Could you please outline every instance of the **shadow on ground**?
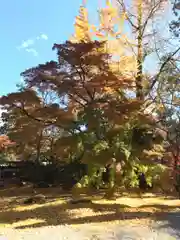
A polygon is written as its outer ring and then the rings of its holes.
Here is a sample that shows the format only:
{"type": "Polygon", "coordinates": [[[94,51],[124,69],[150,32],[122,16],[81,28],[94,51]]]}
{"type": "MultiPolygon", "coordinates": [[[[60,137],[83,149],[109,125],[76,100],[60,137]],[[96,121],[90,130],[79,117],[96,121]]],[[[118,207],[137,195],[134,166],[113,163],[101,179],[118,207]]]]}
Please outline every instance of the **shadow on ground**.
{"type": "Polygon", "coordinates": [[[42,188],[36,189],[31,186],[27,186],[21,187],[13,186],[15,187],[1,188],[0,191],[0,212],[1,210],[2,209],[12,208],[18,205],[17,204],[17,203],[21,203],[23,200],[27,198],[38,194],[42,194],[50,201],[52,201],[58,199],[64,200],[69,198],[71,197],[71,193],[66,191],[66,192],[63,191],[59,188],[42,188]]]}
{"type": "Polygon", "coordinates": [[[159,230],[163,230],[162,229],[167,231],[169,229],[173,230],[174,232],[175,230],[176,236],[178,236],[180,239],[180,211],[177,211],[173,212],[166,212],[162,213],[157,216],[157,220],[161,221],[161,224],[158,225],[156,224],[155,228],[159,230]]]}
{"type": "MultiPolygon", "coordinates": [[[[180,231],[180,206],[172,206],[160,204],[143,205],[139,207],[133,207],[126,205],[115,203],[106,204],[95,201],[91,203],[76,204],[64,203],[72,194],[63,192],[59,188],[45,189],[36,189],[37,193],[45,194],[49,203],[42,205],[33,205],[27,206],[17,203],[26,197],[32,195],[33,189],[32,187],[24,187],[20,188],[14,187],[15,188],[1,189],[0,192],[0,225],[10,225],[14,228],[20,229],[32,227],[33,228],[45,226],[54,226],[62,224],[75,224],[94,223],[107,222],[120,221],[125,222],[129,220],[137,220],[135,219],[144,220],[158,220],[163,223],[162,227],[170,227],[176,230],[180,231]],[[61,200],[57,203],[56,199],[61,200]]],[[[129,197],[134,201],[133,198],[137,198],[137,194],[129,197]]],[[[143,196],[144,199],[153,197],[152,196],[143,196]]],[[[176,199],[173,197],[168,197],[168,199],[176,199]]],[[[162,195],[160,199],[164,199],[162,195]]]]}
{"type": "Polygon", "coordinates": [[[61,191],[63,190],[59,187],[43,188],[33,188],[32,185],[26,185],[28,186],[20,187],[15,186],[4,188],[0,188],[0,197],[3,198],[20,197],[18,198],[28,196],[34,193],[35,190],[38,194],[43,194],[50,197],[59,197],[60,195],[64,195],[65,197],[70,195],[70,192],[66,191],[67,192],[61,191]]]}
{"type": "Polygon", "coordinates": [[[134,208],[127,205],[117,204],[106,204],[95,202],[91,203],[83,203],[77,204],[65,203],[59,204],[55,203],[51,203],[43,205],[34,205],[29,208],[25,207],[18,210],[18,208],[4,210],[0,212],[0,224],[13,224],[12,226],[18,229],[28,228],[31,227],[54,226],[62,224],[77,224],[92,223],[109,222],[122,220],[124,222],[128,220],[143,219],[149,219],[163,221],[171,227],[179,231],[180,231],[180,211],[178,210],[176,205],[176,212],[174,212],[175,208],[174,206],[170,206],[157,204],[151,205],[144,205],[137,208],[134,208]],[[39,220],[39,222],[33,223],[28,225],[22,222],[30,220],[28,219],[39,220]],[[18,221],[23,223],[21,224],[18,225],[18,221]]]}

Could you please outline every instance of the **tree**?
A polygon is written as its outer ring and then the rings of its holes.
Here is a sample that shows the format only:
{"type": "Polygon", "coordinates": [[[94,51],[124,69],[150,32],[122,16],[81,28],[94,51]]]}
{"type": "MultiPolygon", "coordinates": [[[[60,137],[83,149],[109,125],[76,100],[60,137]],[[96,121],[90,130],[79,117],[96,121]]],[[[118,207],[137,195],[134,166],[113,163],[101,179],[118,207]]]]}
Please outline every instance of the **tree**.
{"type": "Polygon", "coordinates": [[[13,150],[12,150],[15,143],[9,140],[11,139],[7,138],[9,137],[5,135],[0,135],[0,162],[4,162],[5,160],[5,162],[14,158],[14,155],[13,150]]]}
{"type": "Polygon", "coordinates": [[[0,151],[1,151],[5,150],[8,146],[12,146],[13,144],[8,137],[9,136],[3,135],[1,135],[0,138],[0,151]]]}
{"type": "Polygon", "coordinates": [[[55,44],[53,48],[57,51],[58,58],[58,62],[51,62],[29,69],[22,73],[25,80],[25,87],[16,93],[12,93],[1,98],[1,104],[7,110],[6,118],[9,134],[17,142],[23,141],[24,145],[20,145],[24,150],[28,147],[35,150],[38,157],[44,143],[48,134],[52,135],[52,127],[58,134],[53,138],[53,154],[62,159],[79,159],[83,162],[88,164],[90,170],[93,167],[103,167],[114,159],[124,165],[124,171],[129,174],[135,164],[140,163],[153,164],[152,160],[163,153],[163,149],[159,145],[162,139],[156,131],[154,123],[148,115],[144,113],[143,102],[126,94],[127,90],[133,89],[133,81],[129,76],[121,75],[117,69],[112,70],[111,65],[113,58],[106,51],[106,42],[101,42],[95,41],[75,43],[68,41],[63,44],[55,44]],[[46,104],[41,96],[40,92],[46,92],[49,89],[53,97],[51,101],[46,104]]]}
{"type": "MultiPolygon", "coordinates": [[[[55,133],[59,135],[59,128],[57,131],[55,126],[53,126],[53,122],[49,121],[48,117],[52,115],[53,110],[52,101],[50,100],[50,96],[47,89],[44,88],[44,91],[41,92],[39,88],[35,90],[24,88],[18,92],[9,94],[1,98],[1,102],[5,107],[7,111],[2,114],[3,121],[5,125],[7,132],[8,136],[16,143],[15,149],[17,154],[21,156],[21,158],[26,159],[31,158],[39,162],[43,155],[53,155],[53,141],[55,133]],[[35,95],[39,93],[39,96],[35,95]],[[49,106],[49,108],[46,107],[49,106]]],[[[56,107],[53,109],[56,110],[56,107]]]]}
{"type": "Polygon", "coordinates": [[[162,127],[166,133],[166,138],[167,142],[171,145],[170,149],[174,151],[173,155],[176,156],[178,152],[179,144],[178,136],[179,134],[178,128],[179,120],[179,113],[180,115],[179,108],[180,102],[179,95],[180,91],[179,84],[179,68],[178,59],[174,58],[166,65],[165,70],[161,75],[160,79],[159,79],[157,87],[157,94],[154,99],[155,103],[159,107],[155,110],[159,117],[159,123],[160,121],[162,127]]]}
{"type": "Polygon", "coordinates": [[[88,10],[85,4],[80,7],[80,12],[75,21],[75,33],[71,39],[76,42],[83,40],[84,41],[88,41],[93,39],[97,39],[100,41],[106,41],[106,52],[112,54],[114,61],[110,64],[112,69],[118,70],[119,74],[126,77],[129,76],[133,82],[134,87],[137,89],[131,88],[130,94],[138,99],[144,100],[144,110],[149,111],[155,107],[152,99],[152,95],[157,95],[156,86],[160,77],[164,72],[167,64],[175,57],[177,56],[180,49],[179,47],[172,49],[171,43],[169,39],[162,39],[160,36],[160,28],[157,27],[161,25],[162,20],[165,15],[166,9],[168,6],[168,2],[164,0],[149,2],[145,1],[134,1],[129,4],[122,0],[117,0],[115,5],[109,2],[111,1],[106,1],[106,5],[104,8],[100,8],[98,12],[99,18],[99,25],[92,24],[89,20],[88,15],[88,10]],[[152,62],[155,54],[159,62],[159,68],[155,74],[149,75],[146,71],[144,67],[146,60],[151,59],[152,62]],[[167,58],[163,58],[165,52],[160,49],[171,49],[173,50],[167,51],[167,58]],[[129,33],[123,30],[123,26],[129,29],[131,40],[129,37],[129,33]]]}
{"type": "Polygon", "coordinates": [[[132,175],[135,165],[146,164],[152,165],[154,159],[163,155],[164,150],[161,144],[163,137],[158,130],[156,121],[151,114],[145,113],[145,109],[150,93],[167,64],[175,54],[173,52],[161,65],[159,73],[153,76],[151,83],[148,75],[143,72],[143,66],[144,60],[150,49],[144,51],[148,40],[144,40],[149,22],[164,2],[160,1],[157,6],[153,5],[149,10],[143,2],[139,0],[137,5],[132,6],[137,16],[127,11],[124,2],[119,1],[121,8],[120,15],[118,8],[107,1],[106,7],[99,10],[100,24],[97,26],[89,23],[87,8],[82,5],[79,15],[76,19],[74,36],[63,44],[55,44],[53,48],[57,53],[58,60],[48,62],[26,70],[22,74],[25,84],[19,91],[2,97],[0,103],[8,113],[4,117],[9,135],[19,143],[23,151],[34,152],[38,161],[41,153],[50,154],[65,160],[79,159],[91,166],[103,167],[114,159],[122,164],[124,173],[132,175]],[[123,34],[122,27],[125,22],[131,24],[133,41],[123,34]],[[148,88],[143,85],[146,78],[148,82],[148,88]],[[51,100],[45,97],[46,93],[51,96],[51,100]],[[148,18],[144,18],[144,11],[148,18]],[[48,145],[49,150],[44,152],[48,145]]]}
{"type": "MultiPolygon", "coordinates": [[[[163,157],[163,163],[169,167],[170,173],[172,179],[176,180],[177,171],[179,163],[180,150],[179,148],[180,144],[179,140],[179,103],[180,105],[179,96],[179,90],[180,92],[179,83],[179,68],[178,59],[176,56],[167,63],[156,85],[156,91],[152,95],[152,101],[155,107],[153,111],[156,115],[158,119],[158,123],[159,127],[164,133],[164,142],[163,144],[166,150],[163,157]]],[[[163,60],[164,62],[168,56],[165,56],[163,60]]]]}
{"type": "Polygon", "coordinates": [[[32,158],[38,162],[40,158],[43,153],[52,150],[52,142],[50,139],[50,135],[49,131],[52,129],[53,121],[52,122],[48,120],[48,117],[52,115],[53,109],[57,110],[56,106],[52,106],[52,99],[51,99],[47,89],[39,89],[23,88],[18,92],[9,94],[1,98],[1,103],[7,111],[2,114],[3,121],[7,130],[8,135],[16,144],[15,148],[18,155],[22,155],[21,157],[25,159],[28,158],[32,158]]]}
{"type": "Polygon", "coordinates": [[[178,0],[174,0],[173,3],[173,12],[176,18],[177,19],[175,19],[171,22],[170,27],[171,30],[175,36],[175,37],[179,37],[180,31],[180,18],[179,14],[180,8],[180,1],[178,0]]]}
{"type": "Polygon", "coordinates": [[[118,9],[107,0],[106,7],[98,9],[98,16],[99,20],[98,24],[94,24],[89,21],[88,14],[88,10],[85,4],[80,7],[79,15],[76,18],[74,26],[75,26],[74,33],[70,39],[73,42],[78,42],[85,41],[85,42],[97,40],[100,42],[105,42],[105,47],[104,51],[108,54],[112,55],[113,61],[108,61],[111,71],[115,70],[116,74],[118,74],[127,78],[127,76],[133,80],[134,80],[134,73],[137,67],[136,65],[136,61],[130,52],[133,46],[134,42],[128,38],[126,34],[122,34],[123,32],[123,27],[126,17],[125,13],[119,14],[118,9]]]}
{"type": "MultiPolygon", "coordinates": [[[[152,83],[149,83],[149,89],[142,89],[144,88],[143,84],[144,76],[143,68],[145,59],[149,56],[154,52],[158,54],[157,56],[159,56],[162,46],[158,46],[158,42],[161,43],[161,39],[157,39],[158,35],[156,34],[160,33],[160,28],[158,28],[158,24],[160,25],[166,10],[167,4],[168,6],[168,1],[164,0],[150,1],[144,1],[140,0],[136,1],[133,1],[129,4],[122,0],[117,0],[118,3],[122,11],[126,13],[127,18],[127,22],[131,30],[131,34],[134,35],[136,46],[134,51],[137,62],[137,69],[138,67],[136,78],[136,89],[137,97],[142,99],[151,91],[154,86],[155,82],[157,81],[167,62],[162,62],[162,63],[158,72],[155,76],[152,83]]],[[[175,49],[176,54],[177,49],[175,49]]],[[[179,52],[179,47],[178,50],[179,52]]],[[[172,58],[168,59],[169,60],[172,58]]]]}
{"type": "MultiPolygon", "coordinates": [[[[132,87],[129,93],[126,90],[126,94],[132,94],[133,98],[135,94],[137,99],[144,100],[144,109],[150,113],[150,108],[156,108],[155,104],[151,97],[154,93],[156,86],[161,75],[165,70],[166,65],[179,52],[179,47],[170,53],[168,53],[168,58],[164,59],[160,59],[158,72],[152,76],[149,76],[144,70],[144,63],[147,57],[150,56],[154,51],[159,58],[159,47],[156,39],[157,31],[155,31],[154,20],[155,22],[162,13],[163,16],[163,11],[166,7],[166,1],[155,1],[151,3],[140,1],[132,3],[132,6],[127,6],[126,2],[122,1],[117,1],[119,5],[115,5],[111,4],[110,1],[106,1],[106,7],[98,10],[99,18],[99,25],[93,25],[88,18],[88,10],[86,6],[87,5],[81,6],[79,15],[75,24],[75,32],[73,40],[77,42],[81,40],[90,41],[88,40],[94,38],[100,41],[106,40],[106,52],[110,53],[116,61],[116,63],[110,63],[111,67],[117,69],[121,75],[130,76],[133,83],[132,86],[136,85],[136,90],[132,87]],[[123,27],[128,25],[130,29],[132,41],[126,36],[129,34],[123,31],[123,27]],[[117,8],[120,6],[120,9],[117,8]]],[[[157,127],[157,132],[160,132],[159,128],[157,127]]],[[[154,119],[154,121],[159,121],[159,119],[154,119]]],[[[161,131],[163,136],[165,134],[161,131]]],[[[156,91],[155,95],[157,95],[156,91]]]]}
{"type": "MultiPolygon", "coordinates": [[[[86,5],[81,6],[79,16],[77,16],[75,24],[75,33],[72,39],[78,41],[83,39],[87,41],[90,39],[97,39],[101,41],[105,40],[107,41],[106,50],[118,59],[119,72],[123,71],[124,60],[128,60],[128,72],[126,69],[126,75],[131,73],[131,77],[134,78],[136,86],[136,98],[143,100],[153,87],[159,75],[156,76],[151,85],[150,81],[148,87],[144,85],[148,76],[144,70],[144,63],[147,57],[151,56],[152,52],[157,52],[158,44],[159,40],[154,39],[158,31],[155,22],[159,21],[158,18],[161,14],[163,16],[167,4],[167,0],[144,2],[141,0],[131,2],[129,6],[125,1],[117,0],[117,4],[113,4],[106,0],[106,8],[100,8],[98,12],[99,16],[99,27],[91,23],[88,18],[88,10],[86,5]],[[123,29],[124,26],[129,29],[131,36],[131,41],[129,37],[129,33],[126,33],[123,29]],[[130,69],[130,58],[132,63],[130,69]]],[[[161,72],[164,68],[164,64],[162,64],[161,72]]],[[[158,54],[159,56],[159,49],[158,54]]]]}

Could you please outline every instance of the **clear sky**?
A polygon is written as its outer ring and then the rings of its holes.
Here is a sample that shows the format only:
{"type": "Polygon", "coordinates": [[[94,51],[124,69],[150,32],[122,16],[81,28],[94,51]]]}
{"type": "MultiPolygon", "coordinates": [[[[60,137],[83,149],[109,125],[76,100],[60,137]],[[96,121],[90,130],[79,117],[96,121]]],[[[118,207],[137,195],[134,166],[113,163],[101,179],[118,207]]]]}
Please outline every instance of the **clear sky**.
{"type": "MultiPolygon", "coordinates": [[[[20,80],[20,73],[26,69],[49,60],[55,57],[55,53],[51,50],[54,43],[59,43],[69,38],[73,31],[73,24],[75,16],[77,15],[78,9],[82,1],[80,0],[55,0],[51,1],[45,0],[7,0],[5,1],[1,1],[0,14],[0,27],[1,31],[0,52],[0,64],[1,68],[0,83],[0,96],[12,91],[16,90],[16,85],[20,80]]],[[[91,0],[91,7],[97,0],[91,0]]]]}
{"type": "MultiPolygon", "coordinates": [[[[56,58],[55,52],[51,51],[54,43],[60,43],[68,39],[73,32],[73,24],[82,0],[55,0],[51,1],[45,0],[7,0],[1,2],[0,13],[1,45],[0,43],[0,64],[1,68],[0,83],[0,96],[16,90],[16,84],[21,82],[20,73],[26,69],[56,58]]],[[[90,16],[94,16],[95,12],[94,11],[103,0],[89,0],[88,8],[90,16]]]]}

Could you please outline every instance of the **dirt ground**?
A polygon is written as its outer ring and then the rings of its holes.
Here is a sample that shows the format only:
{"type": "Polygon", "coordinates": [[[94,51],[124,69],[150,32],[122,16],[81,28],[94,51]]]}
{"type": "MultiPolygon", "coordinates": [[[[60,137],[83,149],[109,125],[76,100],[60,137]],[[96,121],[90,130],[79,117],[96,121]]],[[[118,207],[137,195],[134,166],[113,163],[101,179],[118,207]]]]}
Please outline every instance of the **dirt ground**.
{"type": "MultiPolygon", "coordinates": [[[[180,239],[180,200],[170,196],[166,196],[149,194],[145,194],[141,196],[125,194],[124,196],[120,196],[114,200],[106,200],[102,198],[102,194],[93,194],[91,197],[92,202],[87,203],[72,204],[68,202],[71,198],[71,193],[63,193],[58,189],[41,189],[35,193],[43,193],[47,199],[45,203],[41,204],[32,204],[26,205],[22,203],[24,199],[33,194],[32,189],[27,187],[21,188],[13,188],[0,190],[0,238],[1,240],[1,235],[6,236],[10,239],[15,240],[15,236],[17,235],[17,239],[30,239],[29,236],[34,233],[41,233],[37,239],[46,239],[39,237],[47,232],[47,236],[51,234],[52,229],[56,230],[58,237],[53,239],[62,239],[59,237],[67,237],[67,239],[77,239],[79,233],[82,237],[78,239],[86,239],[82,236],[90,235],[88,239],[124,239],[122,238],[109,238],[108,236],[101,238],[101,236],[104,232],[105,226],[114,236],[120,234],[119,231],[128,233],[133,232],[134,236],[140,232],[138,228],[142,230],[142,227],[150,229],[143,232],[151,235],[162,230],[162,234],[166,234],[167,231],[170,237],[171,236],[176,233],[176,237],[173,239],[180,239]],[[99,238],[91,238],[93,231],[99,234],[99,238]],[[75,233],[77,238],[73,238],[75,233]],[[131,230],[127,230],[129,226],[131,230]]],[[[142,238],[133,238],[137,240],[142,238]]],[[[162,235],[161,238],[166,239],[162,235]]]]}

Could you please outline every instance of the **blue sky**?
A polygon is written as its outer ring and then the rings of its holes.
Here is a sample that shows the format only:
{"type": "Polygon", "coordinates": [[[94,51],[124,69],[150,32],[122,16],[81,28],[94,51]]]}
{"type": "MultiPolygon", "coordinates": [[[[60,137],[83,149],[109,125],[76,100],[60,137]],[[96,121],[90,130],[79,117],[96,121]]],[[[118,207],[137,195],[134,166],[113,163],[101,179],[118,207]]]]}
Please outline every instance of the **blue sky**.
{"type": "MultiPolygon", "coordinates": [[[[55,58],[55,53],[51,50],[54,43],[59,43],[69,38],[73,31],[73,23],[79,7],[81,3],[81,0],[55,0],[51,1],[37,0],[16,0],[18,1],[10,0],[1,1],[0,14],[0,27],[1,31],[0,58],[1,73],[0,86],[0,96],[12,91],[16,90],[16,85],[20,80],[20,73],[25,70],[25,69],[55,58]]],[[[91,0],[91,10],[94,3],[98,1],[94,0],[91,0]]]]}
{"type": "MultiPolygon", "coordinates": [[[[0,64],[1,68],[0,91],[0,96],[16,90],[16,84],[21,82],[20,73],[26,69],[56,58],[55,52],[51,51],[54,43],[60,43],[68,39],[73,32],[73,24],[82,0],[55,0],[51,1],[37,0],[17,0],[15,1],[11,0],[1,1],[0,16],[1,42],[0,47],[0,64]]],[[[88,9],[91,17],[95,14],[94,10],[97,9],[97,4],[104,1],[100,0],[89,0],[88,9]]]]}

